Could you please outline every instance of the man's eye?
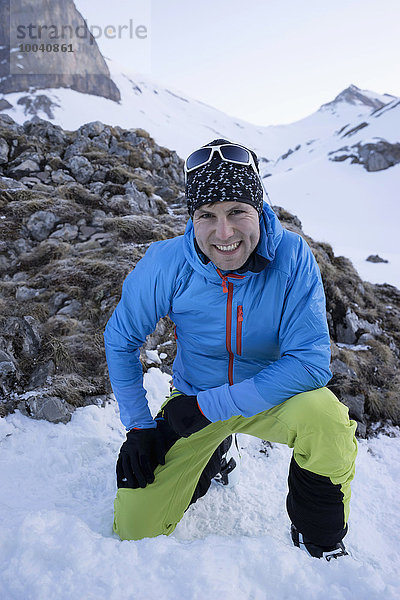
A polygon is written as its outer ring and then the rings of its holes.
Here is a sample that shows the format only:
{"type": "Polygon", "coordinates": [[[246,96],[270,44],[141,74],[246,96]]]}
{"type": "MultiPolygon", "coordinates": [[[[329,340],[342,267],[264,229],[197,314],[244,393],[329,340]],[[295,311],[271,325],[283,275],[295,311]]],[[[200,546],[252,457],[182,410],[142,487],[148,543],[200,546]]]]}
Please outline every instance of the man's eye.
{"type": "Polygon", "coordinates": [[[209,218],[213,216],[211,213],[205,213],[200,216],[201,219],[205,219],[209,218]]]}

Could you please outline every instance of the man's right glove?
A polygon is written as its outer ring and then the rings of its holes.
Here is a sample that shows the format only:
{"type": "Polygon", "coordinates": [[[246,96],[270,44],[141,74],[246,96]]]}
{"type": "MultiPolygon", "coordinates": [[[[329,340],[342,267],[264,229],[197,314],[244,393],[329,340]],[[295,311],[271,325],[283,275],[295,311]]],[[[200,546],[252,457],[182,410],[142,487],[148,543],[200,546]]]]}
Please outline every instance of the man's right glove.
{"type": "Polygon", "coordinates": [[[157,465],[164,465],[166,451],[164,437],[158,424],[157,428],[139,429],[132,429],[127,434],[127,438],[121,447],[116,467],[118,487],[140,488],[145,488],[147,484],[151,484],[154,480],[154,470],[157,465]]]}

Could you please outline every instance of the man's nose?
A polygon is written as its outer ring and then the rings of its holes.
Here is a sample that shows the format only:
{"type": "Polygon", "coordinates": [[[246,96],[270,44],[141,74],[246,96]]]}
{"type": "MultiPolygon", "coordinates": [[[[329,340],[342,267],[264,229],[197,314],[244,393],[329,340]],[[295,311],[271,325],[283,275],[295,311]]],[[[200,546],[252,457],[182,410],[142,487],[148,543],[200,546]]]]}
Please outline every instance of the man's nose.
{"type": "Polygon", "coordinates": [[[232,226],[231,226],[226,218],[223,217],[218,219],[217,220],[216,235],[218,239],[222,241],[227,240],[233,236],[234,234],[234,230],[232,226]]]}

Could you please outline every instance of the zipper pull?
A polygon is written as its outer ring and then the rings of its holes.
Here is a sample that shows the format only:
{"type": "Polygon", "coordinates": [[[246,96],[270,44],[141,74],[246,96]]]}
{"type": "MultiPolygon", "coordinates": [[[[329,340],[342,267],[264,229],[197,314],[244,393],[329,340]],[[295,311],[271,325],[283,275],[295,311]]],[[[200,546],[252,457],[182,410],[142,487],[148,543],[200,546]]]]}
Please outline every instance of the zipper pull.
{"type": "Polygon", "coordinates": [[[226,293],[228,293],[227,280],[227,275],[222,275],[221,271],[217,268],[216,268],[218,275],[221,277],[222,281],[223,292],[226,293]]]}
{"type": "Polygon", "coordinates": [[[243,322],[243,308],[240,304],[240,306],[238,306],[238,318],[237,316],[238,322],[243,322]]]}

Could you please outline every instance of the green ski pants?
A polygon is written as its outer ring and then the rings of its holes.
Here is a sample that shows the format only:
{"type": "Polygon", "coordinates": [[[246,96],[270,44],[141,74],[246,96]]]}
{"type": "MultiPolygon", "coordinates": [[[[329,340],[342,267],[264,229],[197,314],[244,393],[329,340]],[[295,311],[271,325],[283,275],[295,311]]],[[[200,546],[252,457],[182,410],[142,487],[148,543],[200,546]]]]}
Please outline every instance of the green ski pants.
{"type": "MultiPolygon", "coordinates": [[[[355,438],[356,422],[349,420],[347,407],[341,403],[331,391],[325,387],[293,396],[283,403],[249,418],[236,416],[224,421],[215,422],[187,438],[180,438],[170,449],[166,455],[165,465],[159,465],[155,471],[155,481],[144,488],[119,488],[114,504],[114,530],[121,539],[135,540],[172,533],[189,505],[201,473],[216,449],[226,437],[233,433],[249,434],[267,441],[286,444],[293,449],[294,468],[298,470],[293,475],[292,512],[299,513],[299,522],[304,534],[309,522],[311,532],[316,529],[316,522],[323,529],[332,507],[335,513],[334,521],[339,511],[340,531],[343,527],[342,538],[347,530],[350,496],[350,483],[354,476],[357,443],[355,438]],[[312,496],[309,503],[304,490],[312,490],[310,496],[323,494],[313,502],[312,496]],[[320,515],[316,514],[326,498],[326,502],[320,515]],[[297,497],[301,505],[296,508],[297,497]]],[[[289,475],[288,511],[292,521],[296,521],[296,514],[290,515],[289,498],[291,492],[291,483],[289,475]]]]}

